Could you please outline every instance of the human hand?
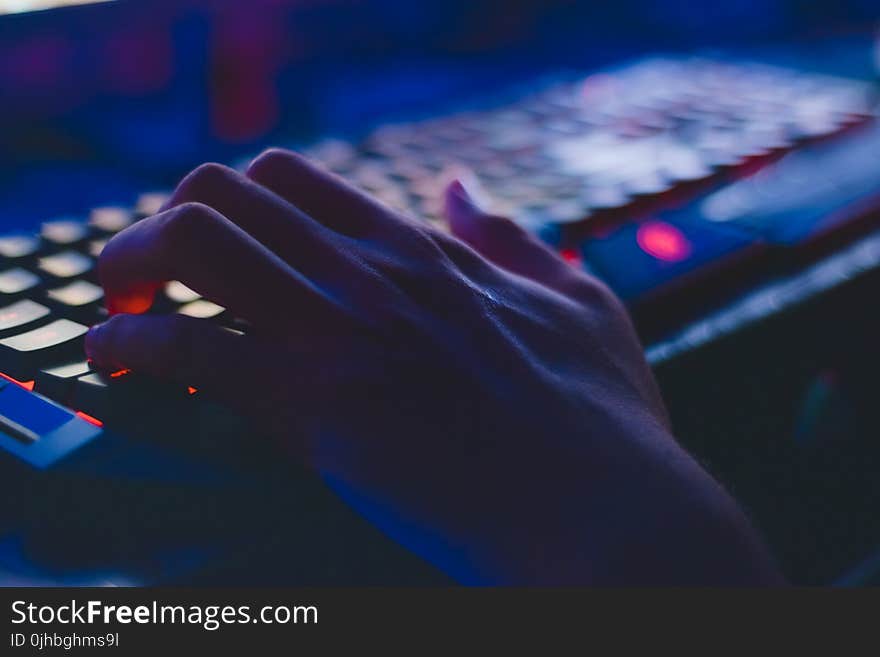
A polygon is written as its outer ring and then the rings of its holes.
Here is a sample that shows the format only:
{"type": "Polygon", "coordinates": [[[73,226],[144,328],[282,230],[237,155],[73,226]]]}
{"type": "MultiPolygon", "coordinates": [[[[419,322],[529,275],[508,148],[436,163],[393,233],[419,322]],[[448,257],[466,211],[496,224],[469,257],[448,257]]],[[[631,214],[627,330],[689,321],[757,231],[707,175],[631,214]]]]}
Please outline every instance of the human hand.
{"type": "Polygon", "coordinates": [[[453,237],[394,212],[294,154],[272,149],[255,160],[244,176],[219,165],[203,165],[181,182],[165,210],[121,232],[106,245],[98,265],[112,319],[88,332],[86,352],[100,366],[132,369],[195,386],[255,419],[325,478],[329,485],[389,535],[462,582],[532,584],[692,584],[777,582],[779,576],[734,502],[673,440],[661,398],[624,308],[599,281],[571,267],[511,221],[482,212],[460,181],[447,188],[446,207],[453,237]],[[238,335],[207,322],[179,316],[145,315],[156,291],[167,280],[179,280],[251,324],[247,335],[238,335]]]}

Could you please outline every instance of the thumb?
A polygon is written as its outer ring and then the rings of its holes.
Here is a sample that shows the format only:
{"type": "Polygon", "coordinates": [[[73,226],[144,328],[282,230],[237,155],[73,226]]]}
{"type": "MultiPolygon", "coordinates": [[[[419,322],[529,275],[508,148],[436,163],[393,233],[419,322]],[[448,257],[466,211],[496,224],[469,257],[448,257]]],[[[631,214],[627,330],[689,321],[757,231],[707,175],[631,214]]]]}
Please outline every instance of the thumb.
{"type": "Polygon", "coordinates": [[[487,212],[484,208],[485,200],[475,180],[457,178],[448,185],[445,192],[445,212],[452,233],[495,264],[514,273],[561,291],[567,286],[572,273],[570,266],[544,243],[509,218],[487,212]]]}

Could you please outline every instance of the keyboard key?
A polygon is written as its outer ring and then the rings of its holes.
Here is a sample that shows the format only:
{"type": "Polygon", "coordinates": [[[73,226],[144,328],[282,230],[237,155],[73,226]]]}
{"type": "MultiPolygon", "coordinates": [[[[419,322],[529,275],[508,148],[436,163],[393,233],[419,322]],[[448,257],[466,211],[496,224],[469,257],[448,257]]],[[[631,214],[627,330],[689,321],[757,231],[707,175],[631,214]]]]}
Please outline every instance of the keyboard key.
{"type": "Polygon", "coordinates": [[[160,211],[165,202],[169,199],[170,195],[164,192],[150,192],[139,195],[135,208],[136,215],[143,217],[156,214],[160,211]]]}
{"type": "Polygon", "coordinates": [[[16,259],[25,258],[34,255],[40,247],[40,241],[38,237],[29,235],[8,235],[0,237],[0,256],[9,259],[16,259]]]}
{"type": "Polygon", "coordinates": [[[202,299],[190,302],[178,309],[178,313],[196,318],[205,319],[211,319],[220,316],[225,310],[223,307],[209,301],[202,299]]]}
{"type": "Polygon", "coordinates": [[[25,326],[45,317],[50,313],[49,309],[42,305],[33,301],[25,299],[0,309],[0,333],[4,333],[13,329],[25,326]]]}
{"type": "Polygon", "coordinates": [[[92,325],[106,320],[106,316],[101,312],[106,309],[99,302],[103,297],[103,289],[99,286],[84,280],[76,280],[62,287],[49,290],[46,294],[46,303],[52,306],[59,315],[86,325],[92,325]]]}
{"type": "MultiPolygon", "coordinates": [[[[0,415],[0,435],[4,438],[12,438],[26,444],[31,444],[39,440],[39,435],[30,427],[24,426],[13,419],[6,415],[0,415]]],[[[4,393],[8,386],[24,390],[21,386],[17,386],[8,380],[0,378],[0,394],[3,394],[4,400],[7,396],[4,393]]],[[[14,392],[13,397],[18,396],[14,392]]]]}
{"type": "Polygon", "coordinates": [[[0,450],[20,459],[39,469],[45,469],[55,464],[82,446],[100,437],[103,432],[99,421],[79,415],[17,385],[2,381],[0,385],[0,450]]]}
{"type": "Polygon", "coordinates": [[[121,380],[130,376],[127,372],[116,379],[112,379],[108,373],[100,372],[92,372],[75,379],[73,386],[72,406],[89,414],[103,419],[112,421],[122,414],[131,412],[138,403],[137,388],[128,386],[121,380]]]}
{"type": "Polygon", "coordinates": [[[101,287],[87,281],[81,280],[77,280],[63,287],[50,290],[47,292],[47,296],[54,301],[69,307],[80,307],[89,305],[98,302],[103,296],[103,291],[101,287]]]}
{"type": "Polygon", "coordinates": [[[172,281],[166,284],[165,291],[165,295],[173,302],[180,304],[186,304],[201,298],[199,294],[183,284],[177,281],[172,281]]]}
{"type": "Polygon", "coordinates": [[[111,423],[130,419],[133,414],[149,409],[158,409],[166,407],[169,403],[186,399],[190,396],[181,386],[176,386],[125,370],[114,372],[92,372],[79,377],[74,381],[72,398],[70,403],[72,407],[111,423]]]}
{"type": "Polygon", "coordinates": [[[38,264],[40,269],[50,275],[56,278],[70,278],[83,275],[94,267],[94,262],[91,258],[74,251],[64,251],[53,255],[40,258],[38,264]]]}
{"type": "Polygon", "coordinates": [[[14,268],[0,273],[0,294],[7,295],[16,295],[32,291],[39,287],[42,281],[37,275],[27,270],[20,268],[14,268]]]}
{"type": "Polygon", "coordinates": [[[134,219],[133,213],[129,209],[115,206],[108,206],[93,209],[90,214],[89,221],[89,226],[104,233],[115,233],[124,229],[133,223],[134,219]]]}
{"type": "Polygon", "coordinates": [[[63,219],[46,222],[42,225],[41,234],[46,241],[58,246],[67,246],[75,244],[82,241],[88,237],[89,233],[88,227],[84,223],[74,220],[63,219]]]}
{"type": "Polygon", "coordinates": [[[88,253],[94,258],[98,258],[101,254],[104,248],[109,240],[105,239],[99,239],[90,241],[87,248],[88,253]]]}
{"type": "Polygon", "coordinates": [[[41,370],[37,373],[35,381],[35,390],[40,393],[53,399],[63,404],[67,404],[71,401],[71,397],[76,380],[80,377],[93,372],[89,361],[81,360],[54,367],[41,370]]]}
{"type": "Polygon", "coordinates": [[[88,330],[86,326],[66,319],[59,319],[45,326],[0,340],[0,370],[19,380],[27,380],[32,378],[40,368],[72,358],[82,353],[82,338],[88,330]]]}

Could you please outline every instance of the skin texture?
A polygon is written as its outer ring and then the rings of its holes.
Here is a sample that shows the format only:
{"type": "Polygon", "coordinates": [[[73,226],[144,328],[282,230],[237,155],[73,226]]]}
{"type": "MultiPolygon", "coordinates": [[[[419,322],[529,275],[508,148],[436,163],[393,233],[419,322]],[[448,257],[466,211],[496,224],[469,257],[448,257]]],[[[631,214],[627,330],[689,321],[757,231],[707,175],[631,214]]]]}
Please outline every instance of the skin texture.
{"type": "Polygon", "coordinates": [[[400,215],[291,152],[270,149],[255,160],[244,175],[216,164],[203,165],[182,181],[164,211],[121,232],[105,247],[98,264],[112,318],[89,332],[86,342],[87,355],[102,368],[129,368],[197,387],[266,426],[292,453],[318,471],[336,491],[392,537],[463,583],[546,585],[696,584],[759,585],[782,582],[768,555],[736,504],[675,442],[659,392],[624,308],[597,279],[576,270],[512,221],[483,212],[459,180],[445,190],[450,235],[400,215]],[[144,314],[163,281],[179,280],[253,325],[245,337],[193,318],[144,314]]]}

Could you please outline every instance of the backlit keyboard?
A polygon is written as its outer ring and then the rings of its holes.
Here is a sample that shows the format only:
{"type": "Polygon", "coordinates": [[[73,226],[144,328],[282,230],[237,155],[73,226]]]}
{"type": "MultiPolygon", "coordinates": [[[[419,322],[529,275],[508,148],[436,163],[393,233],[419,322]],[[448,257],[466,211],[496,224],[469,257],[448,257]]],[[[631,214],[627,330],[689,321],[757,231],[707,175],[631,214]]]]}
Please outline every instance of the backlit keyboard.
{"type": "Polygon", "coordinates": [[[448,167],[468,166],[477,173],[499,210],[531,226],[558,228],[562,243],[573,243],[579,236],[627,216],[662,205],[674,193],[692,193],[724,174],[741,174],[804,143],[839,133],[872,117],[869,87],[863,83],[754,64],[735,64],[696,59],[650,59],[616,71],[554,84],[496,108],[463,111],[412,123],[382,126],[357,142],[327,140],[306,148],[306,153],[398,209],[439,223],[440,219],[438,174],[448,167]]]}
{"type": "MultiPolygon", "coordinates": [[[[788,266],[823,252],[821,245],[862,235],[876,227],[880,182],[880,136],[872,126],[871,88],[864,83],[766,66],[695,59],[649,59],[624,68],[583,78],[558,81],[494,106],[480,106],[424,120],[380,127],[358,140],[327,139],[301,148],[306,154],[396,209],[441,226],[442,186],[450,169],[465,167],[477,173],[496,211],[508,214],[555,245],[574,265],[587,267],[608,282],[631,307],[644,334],[666,331],[748,285],[782,275],[788,266]]],[[[95,274],[96,259],[109,238],[140,218],[156,212],[166,196],[149,192],[127,207],[97,207],[87,217],[47,221],[37,235],[0,235],[0,447],[37,467],[46,467],[131,414],[132,409],[164,398],[192,396],[194,390],[169,391],[130,372],[95,372],[83,356],[83,338],[89,326],[106,318],[95,274]]],[[[176,312],[241,328],[225,309],[177,282],[170,282],[156,303],[156,312],[176,312]]]]}

